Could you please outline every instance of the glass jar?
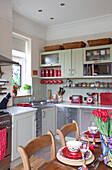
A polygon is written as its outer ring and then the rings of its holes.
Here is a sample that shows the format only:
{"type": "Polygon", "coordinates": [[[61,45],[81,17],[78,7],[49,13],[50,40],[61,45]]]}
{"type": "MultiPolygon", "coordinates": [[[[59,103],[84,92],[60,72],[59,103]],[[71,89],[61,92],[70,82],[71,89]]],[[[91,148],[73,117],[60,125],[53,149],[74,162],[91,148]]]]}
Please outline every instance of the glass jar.
{"type": "Polygon", "coordinates": [[[91,82],[90,85],[90,87],[95,87],[95,83],[93,82],[91,82]]]}
{"type": "Polygon", "coordinates": [[[100,82],[100,87],[103,88],[104,87],[104,83],[102,82],[100,82]]]}
{"type": "Polygon", "coordinates": [[[87,83],[85,82],[83,82],[82,85],[82,87],[87,87],[87,83]]]}
{"type": "Polygon", "coordinates": [[[100,87],[100,82],[98,81],[95,82],[95,87],[100,87]]]}

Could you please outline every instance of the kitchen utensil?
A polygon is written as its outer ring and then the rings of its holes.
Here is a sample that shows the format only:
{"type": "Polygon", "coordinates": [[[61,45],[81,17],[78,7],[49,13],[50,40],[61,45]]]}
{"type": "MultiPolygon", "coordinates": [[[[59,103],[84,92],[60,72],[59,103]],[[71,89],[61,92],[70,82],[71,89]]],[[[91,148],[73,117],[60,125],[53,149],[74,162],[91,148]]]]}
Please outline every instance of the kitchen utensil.
{"type": "Polygon", "coordinates": [[[100,155],[98,158],[98,162],[95,167],[94,169],[97,169],[99,165],[104,159],[103,155],[100,155]]]}
{"type": "Polygon", "coordinates": [[[98,157],[97,157],[89,167],[94,167],[96,162],[98,159],[98,157]]]}

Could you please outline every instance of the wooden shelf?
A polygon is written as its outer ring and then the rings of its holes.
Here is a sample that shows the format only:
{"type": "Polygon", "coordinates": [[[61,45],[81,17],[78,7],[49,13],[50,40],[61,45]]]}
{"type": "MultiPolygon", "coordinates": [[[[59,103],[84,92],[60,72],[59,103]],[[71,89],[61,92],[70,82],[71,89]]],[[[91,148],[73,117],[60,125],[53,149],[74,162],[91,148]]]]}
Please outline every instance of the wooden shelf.
{"type": "Polygon", "coordinates": [[[62,77],[38,77],[41,79],[62,79],[62,77]]]}
{"type": "Polygon", "coordinates": [[[82,89],[82,88],[86,89],[84,88],[91,89],[112,89],[112,87],[71,87],[63,86],[63,88],[68,88],[74,89],[77,88],[75,89],[80,88],[82,89]]]}

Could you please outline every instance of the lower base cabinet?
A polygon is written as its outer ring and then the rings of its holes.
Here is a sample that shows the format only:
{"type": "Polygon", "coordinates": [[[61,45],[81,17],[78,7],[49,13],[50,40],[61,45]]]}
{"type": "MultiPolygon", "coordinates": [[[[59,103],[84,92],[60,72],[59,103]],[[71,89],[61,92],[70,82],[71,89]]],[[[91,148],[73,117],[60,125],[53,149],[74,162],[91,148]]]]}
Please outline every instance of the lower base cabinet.
{"type": "MultiPolygon", "coordinates": [[[[95,109],[83,108],[78,108],[62,107],[57,107],[57,128],[59,129],[63,128],[61,127],[64,126],[64,125],[72,122],[72,120],[76,120],[79,126],[80,133],[89,129],[87,128],[90,126],[90,122],[93,121],[94,121],[93,114],[92,116],[92,111],[96,109],[94,108],[95,109]]],[[[67,135],[69,137],[74,137],[75,133],[76,132],[73,132],[67,135]]]]}
{"type": "MultiPolygon", "coordinates": [[[[72,123],[72,120],[76,120],[79,126],[79,130],[80,128],[80,109],[75,108],[61,107],[57,107],[57,129],[61,129],[65,124],[72,123]]],[[[75,132],[73,132],[67,135],[69,137],[75,137],[75,132]]]]}
{"type": "Polygon", "coordinates": [[[48,132],[46,131],[51,130],[55,136],[56,132],[56,114],[55,107],[49,107],[51,108],[42,109],[42,135],[48,134],[46,133],[48,132]]]}
{"type": "Polygon", "coordinates": [[[35,111],[31,111],[31,112],[19,114],[17,115],[12,115],[12,146],[11,151],[12,149],[11,156],[11,161],[13,161],[18,158],[20,157],[20,155],[17,149],[18,146],[20,145],[25,146],[28,142],[36,137],[36,120],[35,122],[36,117],[35,113],[36,113],[35,111]]]}

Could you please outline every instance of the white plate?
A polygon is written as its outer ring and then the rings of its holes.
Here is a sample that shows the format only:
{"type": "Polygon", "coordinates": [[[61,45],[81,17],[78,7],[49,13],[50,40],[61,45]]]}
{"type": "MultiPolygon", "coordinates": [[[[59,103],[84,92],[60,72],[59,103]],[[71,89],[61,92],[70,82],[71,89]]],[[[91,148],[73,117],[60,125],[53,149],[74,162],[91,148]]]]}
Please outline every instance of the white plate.
{"type": "Polygon", "coordinates": [[[68,146],[77,147],[81,145],[82,143],[79,141],[73,141],[75,140],[66,142],[67,147],[68,146]]]}

